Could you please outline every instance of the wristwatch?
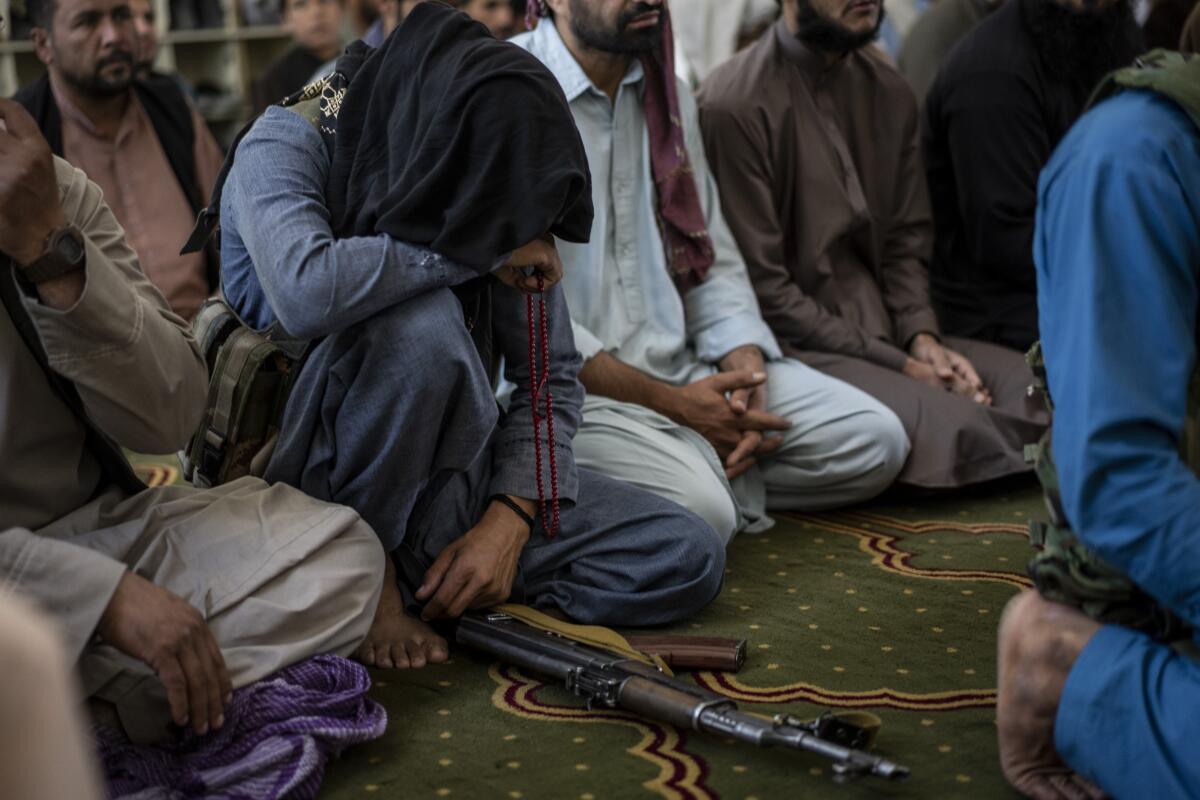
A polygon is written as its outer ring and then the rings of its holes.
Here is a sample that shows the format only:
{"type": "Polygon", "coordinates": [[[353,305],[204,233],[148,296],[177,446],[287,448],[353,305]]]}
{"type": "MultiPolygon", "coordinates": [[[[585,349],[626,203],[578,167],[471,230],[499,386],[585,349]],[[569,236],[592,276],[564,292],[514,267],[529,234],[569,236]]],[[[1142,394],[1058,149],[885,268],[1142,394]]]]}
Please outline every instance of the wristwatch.
{"type": "Polygon", "coordinates": [[[31,263],[20,267],[22,277],[36,285],[84,268],[86,252],[83,236],[74,225],[69,224],[53,230],[48,237],[41,256],[31,263]]]}

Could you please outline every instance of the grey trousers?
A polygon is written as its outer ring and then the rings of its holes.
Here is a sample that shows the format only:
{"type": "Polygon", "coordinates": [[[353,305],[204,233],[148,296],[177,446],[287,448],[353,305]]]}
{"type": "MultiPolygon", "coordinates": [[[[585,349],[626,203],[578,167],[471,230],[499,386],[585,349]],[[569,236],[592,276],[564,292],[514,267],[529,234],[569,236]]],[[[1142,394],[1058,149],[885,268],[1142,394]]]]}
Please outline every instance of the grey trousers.
{"type": "MultiPolygon", "coordinates": [[[[478,522],[489,500],[497,455],[493,448],[501,418],[490,383],[462,319],[461,307],[448,290],[436,290],[394,307],[318,343],[303,367],[285,413],[280,439],[266,474],[268,481],[285,481],[311,495],[355,508],[372,527],[398,562],[407,599],[439,552],[478,522]]],[[[653,625],[683,619],[706,605],[718,593],[724,572],[723,541],[705,521],[678,505],[624,483],[584,470],[578,470],[576,500],[563,505],[559,535],[549,539],[538,524],[521,558],[513,600],[562,611],[575,621],[592,624],[653,625]]]]}

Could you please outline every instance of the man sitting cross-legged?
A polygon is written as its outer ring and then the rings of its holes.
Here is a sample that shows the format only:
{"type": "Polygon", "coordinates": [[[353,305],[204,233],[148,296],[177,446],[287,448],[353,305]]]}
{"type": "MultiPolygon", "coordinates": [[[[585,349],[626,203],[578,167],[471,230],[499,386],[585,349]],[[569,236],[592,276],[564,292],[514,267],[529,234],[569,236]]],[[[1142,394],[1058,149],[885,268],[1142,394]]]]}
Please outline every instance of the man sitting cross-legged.
{"type": "Polygon", "coordinates": [[[726,541],[739,529],[763,529],[766,509],[807,510],[847,504],[874,496],[890,484],[904,462],[908,444],[896,415],[870,396],[781,355],[775,339],[763,321],[741,257],[721,215],[716,186],[708,172],[693,99],[673,73],[667,6],[660,0],[549,0],[537,30],[512,40],[544,61],[561,84],[587,149],[596,215],[589,243],[560,243],[566,269],[564,284],[584,365],[580,378],[589,392],[575,449],[581,464],[675,500],[705,518],[726,541]]]}
{"type": "Polygon", "coordinates": [[[98,189],[83,173],[54,157],[31,117],[12,101],[0,100],[0,345],[0,594],[19,591],[57,621],[88,696],[113,703],[127,733],[138,742],[166,736],[170,719],[202,733],[222,726],[230,691],[315,654],[354,652],[368,630],[383,578],[379,542],[358,514],[249,477],[206,492],[184,487],[145,488],[133,475],[117,444],[146,452],[173,452],[188,439],[202,414],[207,387],[205,364],[188,329],[141,272],[136,257],[98,189]]]}
{"type": "Polygon", "coordinates": [[[952,488],[1028,471],[1022,449],[1041,435],[1047,419],[1043,405],[1026,395],[1033,378],[1020,353],[982,342],[941,337],[929,290],[928,265],[934,231],[918,149],[917,103],[902,77],[871,46],[883,17],[882,2],[846,3],[841,0],[784,0],[782,19],[753,45],[713,71],[700,92],[702,127],[730,225],[744,255],[765,316],[784,351],[814,368],[867,392],[899,415],[913,446],[898,481],[926,489],[952,488]]]}
{"type": "Polygon", "coordinates": [[[1130,0],[1010,0],[975,27],[946,58],[925,99],[922,121],[922,151],[937,233],[930,269],[934,301],[946,332],[1025,351],[1039,337],[1033,243],[1038,177],[1059,143],[1083,111],[1095,85],[1108,72],[1129,64],[1144,48],[1130,0]]]}
{"type": "Polygon", "coordinates": [[[379,666],[417,666],[446,658],[445,642],[401,605],[429,620],[514,598],[590,624],[659,624],[685,617],[710,602],[722,581],[724,552],[717,535],[701,520],[673,503],[575,466],[572,445],[583,393],[577,379],[579,360],[561,287],[545,290],[549,330],[527,327],[524,290],[537,285],[515,267],[531,267],[551,286],[561,274],[561,263],[545,233],[576,241],[588,237],[592,214],[586,160],[564,99],[551,75],[530,55],[492,38],[483,28],[438,2],[416,6],[380,51],[353,44],[317,97],[267,111],[238,147],[221,203],[223,260],[228,298],[248,321],[261,327],[277,322],[292,335],[315,341],[286,409],[279,443],[265,474],[354,507],[375,527],[399,569],[400,586],[390,579],[362,658],[379,666]],[[553,463],[547,441],[542,442],[542,476],[538,478],[530,388],[531,337],[549,333],[549,389],[553,392],[553,463]],[[489,344],[503,356],[518,390],[507,415],[499,415],[487,369],[489,344]],[[562,502],[560,526],[538,513],[539,482],[551,500],[555,477],[562,502]]]}
{"type": "MultiPolygon", "coordinates": [[[[1113,797],[1166,799],[1199,797],[1200,663],[1194,660],[1200,633],[1200,449],[1196,448],[1200,401],[1196,394],[1197,332],[1200,328],[1200,126],[1200,62],[1195,62],[1186,81],[1176,72],[1177,89],[1193,98],[1188,111],[1163,95],[1131,90],[1106,101],[1081,118],[1041,175],[1035,244],[1040,318],[1049,389],[1055,405],[1052,451],[1058,479],[1061,518],[1093,555],[1131,580],[1159,605],[1150,617],[1160,621],[1164,609],[1192,627],[1192,655],[1126,627],[1099,624],[1073,608],[1027,593],[1012,601],[1000,626],[998,728],[1003,769],[1015,788],[1038,800],[1105,796],[1093,783],[1113,797]]],[[[1105,585],[1091,568],[1083,581],[1090,592],[1105,585]]],[[[1147,86],[1144,69],[1131,79],[1147,86]]]]}

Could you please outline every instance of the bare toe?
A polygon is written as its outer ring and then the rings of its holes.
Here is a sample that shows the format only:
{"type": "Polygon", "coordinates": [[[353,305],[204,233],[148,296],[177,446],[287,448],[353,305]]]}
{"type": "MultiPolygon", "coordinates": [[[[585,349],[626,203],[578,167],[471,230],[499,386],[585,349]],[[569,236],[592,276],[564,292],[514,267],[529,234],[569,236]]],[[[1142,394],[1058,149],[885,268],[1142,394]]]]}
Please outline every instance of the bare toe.
{"type": "Polygon", "coordinates": [[[436,637],[433,641],[428,643],[425,647],[429,663],[440,663],[445,662],[448,658],[448,648],[445,641],[440,637],[436,637]]]}
{"type": "Polygon", "coordinates": [[[410,662],[404,644],[400,642],[396,642],[391,645],[391,658],[394,664],[395,668],[402,669],[410,668],[410,662]]]}
{"type": "Polygon", "coordinates": [[[355,654],[355,658],[367,666],[375,666],[375,652],[374,647],[371,641],[367,640],[359,648],[355,654]]]}
{"type": "Polygon", "coordinates": [[[414,668],[420,668],[426,666],[426,660],[423,642],[420,638],[406,643],[411,662],[414,668]]]}

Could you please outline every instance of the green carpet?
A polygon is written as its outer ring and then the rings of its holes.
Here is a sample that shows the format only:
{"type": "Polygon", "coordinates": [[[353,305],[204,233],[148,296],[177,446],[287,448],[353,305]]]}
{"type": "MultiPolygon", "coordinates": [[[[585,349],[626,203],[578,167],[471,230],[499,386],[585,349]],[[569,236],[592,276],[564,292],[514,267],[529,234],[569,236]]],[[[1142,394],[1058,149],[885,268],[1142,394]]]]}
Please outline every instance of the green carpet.
{"type": "Polygon", "coordinates": [[[754,749],[606,710],[587,711],[567,692],[456,648],[449,663],[414,671],[373,671],[373,696],[387,708],[390,728],[381,740],[349,750],[329,768],[322,797],[338,800],[353,798],[735,798],[826,797],[967,798],[1012,797],[998,769],[994,722],[996,626],[1006,600],[1027,583],[1022,570],[1029,553],[1023,524],[1044,512],[1036,489],[1027,485],[998,494],[881,504],[849,512],[779,517],[777,527],[763,535],[738,537],[730,548],[725,589],[711,607],[676,632],[749,638],[751,655],[741,673],[683,676],[738,699],[745,708],[771,715],[785,709],[807,719],[828,708],[867,708],[884,719],[878,750],[912,769],[912,779],[901,785],[869,779],[838,785],[823,760],[806,754],[754,749]]]}

